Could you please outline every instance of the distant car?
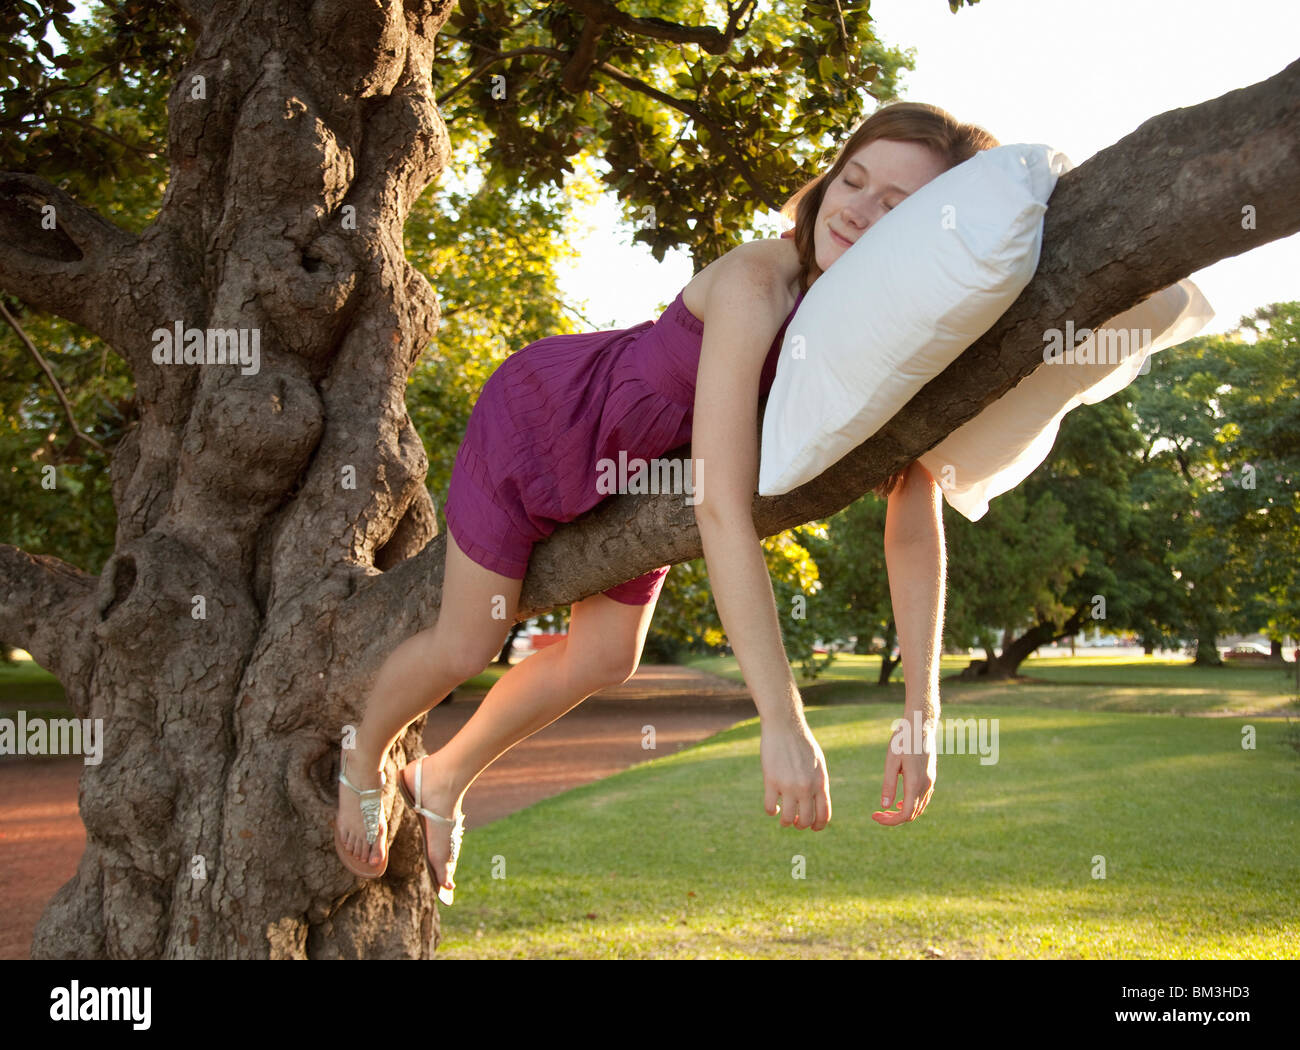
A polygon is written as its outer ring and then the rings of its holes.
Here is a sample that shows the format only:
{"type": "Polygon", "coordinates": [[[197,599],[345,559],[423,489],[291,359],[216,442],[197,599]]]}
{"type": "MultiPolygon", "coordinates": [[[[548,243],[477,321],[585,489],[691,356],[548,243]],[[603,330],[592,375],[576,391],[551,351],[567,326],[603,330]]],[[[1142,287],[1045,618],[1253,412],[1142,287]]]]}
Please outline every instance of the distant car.
{"type": "Polygon", "coordinates": [[[1265,662],[1271,660],[1271,651],[1268,647],[1255,643],[1243,643],[1225,651],[1222,656],[1225,661],[1240,662],[1265,662]]]}

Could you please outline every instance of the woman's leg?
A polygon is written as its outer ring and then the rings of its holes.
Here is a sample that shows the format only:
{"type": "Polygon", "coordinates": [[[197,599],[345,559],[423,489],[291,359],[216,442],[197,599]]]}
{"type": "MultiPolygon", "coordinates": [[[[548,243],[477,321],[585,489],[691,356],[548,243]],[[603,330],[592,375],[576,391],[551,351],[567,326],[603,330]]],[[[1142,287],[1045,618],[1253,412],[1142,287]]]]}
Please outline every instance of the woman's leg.
{"type": "MultiPolygon", "coordinates": [[[[500,652],[517,610],[522,581],[496,573],[476,564],[459,548],[448,529],[443,587],[439,616],[435,625],[404,640],[385,660],[370,691],[355,738],[355,748],[347,752],[347,776],[361,790],[380,786],[380,774],[391,748],[406,727],[465,680],[479,673],[500,652]]],[[[347,849],[359,863],[381,867],[386,849],[386,827],[381,821],[381,834],[367,846],[358,795],[340,783],[338,825],[347,849]]]]}
{"type": "MultiPolygon", "coordinates": [[[[443,747],[422,760],[422,806],[451,819],[468,788],[488,765],[519,741],[544,728],[598,690],[628,680],[636,670],[656,603],[633,606],[597,593],[573,604],[568,638],[522,660],[498,680],[466,724],[443,747]]],[[[442,886],[449,883],[445,866],[450,854],[449,827],[431,821],[426,823],[430,858],[442,886]]],[[[410,767],[401,771],[410,790],[414,790],[414,769],[410,767]]]]}

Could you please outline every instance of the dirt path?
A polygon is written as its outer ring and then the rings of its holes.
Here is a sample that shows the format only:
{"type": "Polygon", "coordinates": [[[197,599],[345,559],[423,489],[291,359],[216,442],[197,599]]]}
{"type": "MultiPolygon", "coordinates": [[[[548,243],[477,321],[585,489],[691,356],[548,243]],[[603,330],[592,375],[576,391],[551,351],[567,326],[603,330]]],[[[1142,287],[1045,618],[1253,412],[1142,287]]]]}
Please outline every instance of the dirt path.
{"type": "MultiPolygon", "coordinates": [[[[757,713],[746,691],[728,680],[673,665],[642,665],[629,683],[599,692],[555,723],[516,746],[479,777],[465,797],[466,830],[479,827],[546,798],[676,750],[714,734],[757,713]],[[655,727],[656,749],[642,749],[643,725],[655,727]]],[[[45,759],[9,756],[0,760],[0,959],[27,959],[37,918],[57,889],[74,875],[86,842],[77,807],[82,758],[45,759]]],[[[435,750],[470,717],[482,697],[459,692],[454,702],[441,705],[429,714],[425,745],[435,750]]]]}

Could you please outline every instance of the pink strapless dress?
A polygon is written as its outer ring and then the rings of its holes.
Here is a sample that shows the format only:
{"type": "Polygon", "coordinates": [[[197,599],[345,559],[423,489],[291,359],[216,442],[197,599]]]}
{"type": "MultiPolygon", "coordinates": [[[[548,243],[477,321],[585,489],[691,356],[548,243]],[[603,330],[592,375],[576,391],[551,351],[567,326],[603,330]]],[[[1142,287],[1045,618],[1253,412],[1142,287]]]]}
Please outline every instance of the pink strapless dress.
{"type": "MultiPolygon", "coordinates": [[[[704,324],[688,310],[679,294],[659,318],[622,329],[544,337],[509,356],[483,385],[454,463],[444,514],[456,543],[474,561],[491,571],[517,579],[524,578],[532,546],[607,497],[599,488],[599,462],[654,458],[691,440],[695,385],[704,324]]],[[[657,599],[669,567],[665,565],[602,593],[625,604],[644,605],[657,599]]],[[[760,379],[761,396],[766,395],[774,379],[781,346],[798,301],[771,344],[760,379]]]]}

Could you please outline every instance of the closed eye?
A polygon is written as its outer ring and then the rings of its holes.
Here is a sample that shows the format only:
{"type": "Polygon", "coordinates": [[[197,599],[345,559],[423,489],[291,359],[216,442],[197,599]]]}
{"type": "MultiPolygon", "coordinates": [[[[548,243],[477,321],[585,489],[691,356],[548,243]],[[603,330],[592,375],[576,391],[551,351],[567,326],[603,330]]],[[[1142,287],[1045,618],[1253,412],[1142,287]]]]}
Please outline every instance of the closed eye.
{"type": "MultiPolygon", "coordinates": [[[[848,187],[856,189],[861,188],[861,184],[851,182],[846,176],[843,183],[848,187]]],[[[886,211],[892,210],[897,204],[884,205],[886,211]]]]}

